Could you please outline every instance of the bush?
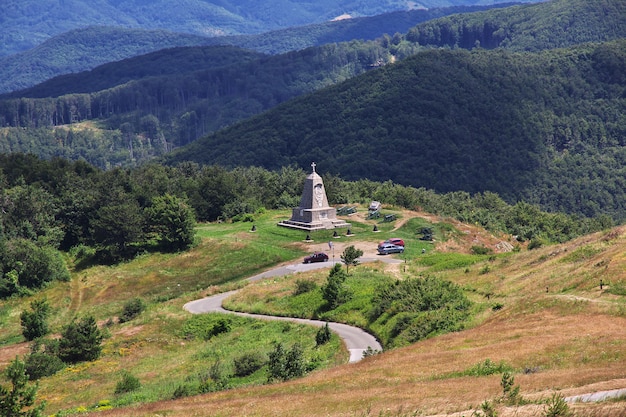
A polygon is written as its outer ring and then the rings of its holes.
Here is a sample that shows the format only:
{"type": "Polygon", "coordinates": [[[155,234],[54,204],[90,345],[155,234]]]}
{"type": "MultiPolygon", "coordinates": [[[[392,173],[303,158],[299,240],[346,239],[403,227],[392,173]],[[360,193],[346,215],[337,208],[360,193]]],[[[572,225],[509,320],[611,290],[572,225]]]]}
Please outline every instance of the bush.
{"type": "Polygon", "coordinates": [[[50,247],[40,247],[34,242],[23,239],[12,239],[4,242],[0,249],[0,264],[2,268],[0,272],[0,297],[6,297],[16,294],[23,293],[28,290],[39,289],[53,281],[69,281],[70,274],[60,252],[50,247]]]}
{"type": "Polygon", "coordinates": [[[101,343],[103,338],[102,334],[98,328],[95,320],[91,315],[78,321],[73,321],[66,327],[62,333],[62,337],[59,342],[59,356],[65,363],[76,363],[82,361],[92,361],[98,359],[102,351],[101,343]]]}
{"type": "Polygon", "coordinates": [[[119,322],[122,323],[127,322],[133,319],[142,313],[146,308],[146,304],[142,299],[138,298],[134,298],[126,303],[123,308],[123,310],[119,318],[119,322]]]}
{"type": "Polygon", "coordinates": [[[544,409],[545,417],[568,417],[572,415],[572,413],[570,409],[564,398],[558,393],[554,393],[548,401],[544,409]]]}
{"type": "Polygon", "coordinates": [[[475,245],[471,247],[471,253],[477,255],[486,255],[492,252],[492,250],[491,249],[484,246],[481,246],[475,245]]]}
{"type": "Polygon", "coordinates": [[[316,346],[320,346],[329,342],[332,336],[328,323],[326,323],[325,326],[321,327],[318,331],[316,335],[316,346]]]}
{"type": "Polygon", "coordinates": [[[531,239],[528,245],[528,250],[538,249],[539,248],[543,246],[543,242],[542,239],[538,238],[535,238],[531,239]]]}
{"type": "Polygon", "coordinates": [[[131,374],[127,372],[125,372],[122,377],[122,378],[116,385],[114,393],[116,394],[120,394],[134,391],[139,389],[141,386],[139,379],[131,374]]]}
{"type": "Polygon", "coordinates": [[[44,336],[49,333],[49,329],[47,321],[50,314],[50,306],[45,298],[42,300],[35,300],[30,303],[32,311],[23,311],[20,316],[22,329],[22,333],[26,339],[26,340],[31,341],[37,338],[44,336]]]}
{"type": "Polygon", "coordinates": [[[268,371],[269,372],[268,379],[269,381],[278,380],[286,381],[304,375],[306,368],[304,358],[303,351],[300,345],[296,344],[288,351],[286,351],[281,343],[278,343],[273,352],[269,354],[268,371]]]}
{"type": "Polygon", "coordinates": [[[255,352],[251,353],[247,353],[239,357],[234,359],[235,376],[240,377],[244,377],[252,374],[262,367],[266,362],[266,358],[260,353],[255,352]]]}
{"type": "Polygon", "coordinates": [[[25,356],[25,368],[30,380],[36,380],[44,377],[53,375],[64,368],[65,366],[64,362],[58,357],[58,348],[59,344],[58,340],[47,340],[37,339],[31,347],[31,353],[25,356]]]}
{"type": "Polygon", "coordinates": [[[35,400],[38,386],[27,384],[28,377],[26,374],[24,363],[16,357],[4,370],[3,374],[10,383],[10,387],[6,388],[0,385],[0,416],[7,417],[16,417],[20,416],[41,417],[45,406],[44,402],[35,406],[35,400]]]}
{"type": "Polygon", "coordinates": [[[503,395],[502,399],[508,406],[520,404],[523,400],[519,393],[520,389],[519,385],[514,385],[514,378],[511,372],[507,371],[502,374],[501,382],[501,386],[503,390],[503,395]]]}
{"type": "Polygon", "coordinates": [[[220,314],[204,314],[200,315],[194,315],[187,320],[183,326],[181,333],[184,338],[195,338],[203,340],[208,340],[217,335],[230,331],[233,318],[224,316],[220,314]]]}
{"type": "Polygon", "coordinates": [[[296,287],[293,293],[294,297],[295,296],[313,291],[317,288],[317,284],[311,280],[297,279],[295,283],[296,287]]]}
{"type": "Polygon", "coordinates": [[[351,295],[348,289],[343,285],[347,278],[347,273],[343,271],[340,264],[335,264],[331,270],[328,277],[327,282],[321,289],[323,298],[327,304],[327,308],[331,310],[336,308],[350,299],[351,295]]]}
{"type": "Polygon", "coordinates": [[[207,340],[211,338],[220,334],[229,332],[231,329],[231,322],[225,319],[220,319],[211,329],[208,333],[207,336],[206,340],[207,340]]]}
{"type": "Polygon", "coordinates": [[[172,396],[172,399],[177,399],[187,397],[192,395],[193,393],[193,389],[188,385],[184,384],[176,387],[172,396]]]}
{"type": "Polygon", "coordinates": [[[504,373],[512,371],[512,367],[505,362],[501,361],[497,363],[489,359],[487,359],[484,361],[476,364],[463,373],[464,375],[473,376],[485,376],[492,375],[498,373],[504,373]]]}

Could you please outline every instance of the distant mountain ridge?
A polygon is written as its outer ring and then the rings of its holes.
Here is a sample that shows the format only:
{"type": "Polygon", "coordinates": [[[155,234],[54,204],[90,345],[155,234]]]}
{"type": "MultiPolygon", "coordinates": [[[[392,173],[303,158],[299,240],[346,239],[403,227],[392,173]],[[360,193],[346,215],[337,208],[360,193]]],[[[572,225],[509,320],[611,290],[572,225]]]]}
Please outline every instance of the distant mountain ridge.
{"type": "MultiPolygon", "coordinates": [[[[496,4],[504,1],[492,0],[488,2],[477,0],[422,0],[413,2],[402,0],[359,1],[353,0],[319,0],[314,2],[302,0],[267,0],[260,2],[256,0],[191,0],[181,1],[159,0],[152,1],[130,0],[9,0],[3,4],[3,12],[0,18],[0,56],[10,55],[32,48],[52,37],[71,30],[92,26],[114,26],[186,33],[212,37],[217,36],[261,33],[284,28],[328,21],[343,15],[355,17],[376,15],[393,11],[451,6],[496,4]]],[[[526,2],[535,0],[521,0],[526,2]]]]}
{"type": "Polygon", "coordinates": [[[621,118],[626,107],[625,27],[626,3],[620,0],[555,0],[543,3],[440,18],[414,26],[406,35],[386,35],[374,41],[333,43],[278,55],[268,55],[238,63],[236,49],[210,47],[167,50],[114,64],[107,71],[84,74],[81,83],[121,80],[123,74],[141,73],[141,66],[174,66],[160,75],[147,75],[105,90],[40,99],[22,97],[0,101],[0,119],[3,151],[84,159],[103,167],[135,165],[188,143],[170,156],[170,163],[195,161],[203,164],[250,165],[274,168],[289,165],[309,166],[310,158],[348,179],[370,178],[432,188],[441,191],[495,191],[510,201],[520,198],[554,210],[593,216],[605,213],[620,219],[626,212],[626,198],[619,183],[626,175],[625,126],[621,118]],[[177,61],[193,61],[202,58],[207,68],[186,73],[177,69],[177,61]],[[432,43],[423,45],[413,38],[431,33],[432,43]],[[552,37],[541,35],[566,32],[574,36],[552,37]]]}
{"type": "Polygon", "coordinates": [[[618,219],[626,217],[626,195],[620,186],[626,179],[626,126],[622,122],[626,99],[626,39],[602,44],[592,44],[536,53],[514,53],[501,50],[433,50],[421,52],[396,64],[386,66],[309,95],[293,99],[257,116],[198,140],[168,155],[169,162],[174,164],[186,161],[224,166],[260,166],[270,170],[292,165],[304,168],[313,160],[330,172],[349,180],[393,181],[401,184],[432,189],[442,193],[462,190],[472,193],[492,191],[509,201],[522,200],[538,204],[550,210],[594,216],[604,213],[618,219]]]}
{"type": "Polygon", "coordinates": [[[231,45],[266,53],[277,54],[327,43],[350,41],[354,39],[365,40],[372,40],[384,34],[405,33],[416,24],[435,18],[452,14],[484,10],[495,7],[504,7],[509,4],[502,3],[494,6],[461,6],[387,13],[370,17],[349,19],[278,30],[256,35],[209,37],[157,30],[135,29],[121,27],[95,26],[73,30],[56,36],[25,52],[0,58],[0,94],[24,89],[45,81],[56,76],[88,70],[100,65],[167,48],[183,46],[231,45]]]}

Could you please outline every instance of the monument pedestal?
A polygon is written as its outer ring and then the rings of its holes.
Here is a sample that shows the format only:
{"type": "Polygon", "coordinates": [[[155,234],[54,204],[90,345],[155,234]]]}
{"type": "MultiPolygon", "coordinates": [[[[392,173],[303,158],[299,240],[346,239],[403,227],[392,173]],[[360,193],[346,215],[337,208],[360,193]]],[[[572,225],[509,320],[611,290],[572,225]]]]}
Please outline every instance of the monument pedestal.
{"type": "Polygon", "coordinates": [[[340,227],[348,227],[351,225],[336,217],[336,209],[329,206],[326,195],[322,179],[315,171],[316,164],[312,162],[312,172],[307,178],[305,182],[303,193],[299,207],[293,208],[291,218],[277,224],[281,226],[293,228],[309,231],[314,230],[332,229],[340,227]]]}

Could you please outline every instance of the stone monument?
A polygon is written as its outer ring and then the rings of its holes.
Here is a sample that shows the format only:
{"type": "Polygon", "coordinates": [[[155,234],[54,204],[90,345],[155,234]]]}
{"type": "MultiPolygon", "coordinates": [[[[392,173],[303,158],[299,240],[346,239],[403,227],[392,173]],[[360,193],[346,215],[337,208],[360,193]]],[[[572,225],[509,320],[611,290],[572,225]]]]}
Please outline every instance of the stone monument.
{"type": "Polygon", "coordinates": [[[322,179],[315,171],[316,163],[312,162],[312,173],[306,177],[303,192],[299,206],[292,209],[292,215],[290,219],[278,223],[279,226],[294,228],[308,231],[326,229],[331,229],[341,227],[349,227],[351,224],[336,218],[336,209],[329,206],[322,179]]]}

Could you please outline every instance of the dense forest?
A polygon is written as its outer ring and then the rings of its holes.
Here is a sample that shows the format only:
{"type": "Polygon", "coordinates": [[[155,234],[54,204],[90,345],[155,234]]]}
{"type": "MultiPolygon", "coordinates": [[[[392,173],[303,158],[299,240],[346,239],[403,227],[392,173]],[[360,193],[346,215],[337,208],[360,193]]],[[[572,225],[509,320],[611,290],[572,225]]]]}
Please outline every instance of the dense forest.
{"type": "Polygon", "coordinates": [[[218,163],[226,166],[255,165],[273,169],[292,164],[305,167],[309,160],[322,161],[328,170],[350,180],[365,178],[380,181],[389,179],[405,185],[422,186],[444,192],[463,190],[471,192],[494,191],[509,201],[526,200],[552,210],[593,216],[605,213],[622,220],[626,207],[623,184],[626,90],[626,40],[609,43],[532,53],[479,50],[434,50],[420,53],[399,63],[379,69],[306,97],[298,98],[245,122],[203,138],[168,156],[173,161],[192,160],[203,163],[218,163]]]}
{"type": "MultiPolygon", "coordinates": [[[[97,263],[115,263],[148,251],[176,252],[194,245],[195,221],[250,221],[261,210],[296,207],[299,202],[306,174],[303,170],[287,166],[275,172],[253,167],[228,170],[218,166],[203,166],[188,162],[173,167],[151,164],[132,169],[101,170],[84,162],[70,162],[62,159],[40,160],[31,154],[0,155],[0,209],[3,214],[0,218],[0,298],[34,291],[51,281],[70,279],[60,251],[70,252],[77,261],[77,267],[97,263]]],[[[544,242],[564,241],[579,235],[613,226],[612,220],[604,215],[594,219],[542,212],[538,207],[525,203],[509,205],[494,193],[471,194],[458,192],[441,195],[430,190],[402,186],[391,182],[378,183],[367,180],[348,182],[337,176],[325,175],[324,182],[330,204],[367,203],[373,199],[396,206],[422,210],[482,225],[489,229],[517,235],[520,241],[530,240],[534,248],[544,242]]]]}
{"type": "MultiPolygon", "coordinates": [[[[159,1],[77,0],[23,0],[10,2],[1,18],[2,30],[0,34],[0,57],[29,49],[56,35],[76,29],[92,26],[113,26],[130,28],[155,29],[213,37],[227,35],[262,33],[285,28],[329,21],[343,15],[355,17],[376,15],[407,9],[407,2],[395,0],[368,2],[349,0],[322,0],[313,2],[298,0],[276,0],[261,2],[250,0],[229,1],[189,0],[182,2],[159,1]]],[[[482,3],[478,0],[421,0],[415,7],[429,9],[448,6],[475,5],[482,3]]],[[[495,0],[491,3],[502,3],[502,0],[495,0]]],[[[525,2],[537,0],[520,0],[525,2]]]]}
{"type": "MultiPolygon", "coordinates": [[[[137,65],[135,58],[116,67],[120,71],[114,71],[108,66],[102,70],[91,71],[103,76],[90,78],[94,83],[112,84],[146,66],[157,70],[143,70],[148,76],[118,86],[87,94],[69,94],[54,98],[34,99],[23,98],[0,100],[0,126],[9,127],[44,128],[97,119],[108,129],[122,129],[122,124],[129,123],[133,132],[144,132],[142,125],[145,117],[158,119],[159,130],[173,147],[184,145],[205,134],[261,112],[289,99],[347,79],[369,70],[378,62],[387,62],[387,49],[377,42],[356,42],[333,44],[278,56],[255,59],[259,55],[228,47],[187,48],[163,51],[149,55],[137,65]],[[180,61],[189,61],[189,72],[180,75],[180,61]],[[150,76],[151,71],[158,71],[166,75],[150,76]],[[202,70],[193,69],[205,66],[202,70]]],[[[10,151],[21,151],[19,141],[10,139],[16,134],[22,134],[21,130],[7,129],[5,133],[10,151]]],[[[46,92],[49,87],[53,92],[59,90],[59,86],[52,82],[32,90],[46,92]]],[[[73,82],[77,77],[68,76],[71,86],[80,85],[89,90],[91,81],[73,82]]]]}
{"type": "Polygon", "coordinates": [[[275,169],[285,166],[307,166],[313,158],[347,180],[366,178],[447,192],[461,190],[473,193],[493,191],[510,203],[523,200],[553,211],[563,211],[593,217],[604,213],[619,221],[625,216],[622,181],[624,122],[624,41],[604,42],[607,37],[623,37],[626,3],[619,1],[553,1],[446,17],[419,24],[405,35],[386,35],[374,41],[330,44],[274,56],[243,52],[227,47],[176,49],[163,51],[90,72],[95,76],[67,76],[68,94],[62,95],[63,83],[51,83],[29,90],[34,97],[49,89],[59,96],[52,98],[10,98],[0,101],[0,118],[3,152],[30,152],[46,158],[57,156],[85,160],[103,169],[136,165],[170,153],[172,149],[189,146],[167,156],[172,163],[189,160],[232,167],[243,164],[275,169]],[[93,92],[100,85],[114,85],[148,66],[145,77],[93,92]],[[574,36],[563,38],[528,37],[528,32],[547,33],[566,31],[574,36]],[[431,31],[434,44],[424,46],[414,40],[431,31]],[[557,45],[589,41],[596,42],[554,50],[557,45]],[[189,72],[181,72],[179,61],[189,61],[189,72]],[[88,93],[75,92],[75,84],[84,85],[88,93]],[[461,47],[473,44],[469,52],[461,47]],[[559,19],[540,18],[559,15],[559,19]]]}
{"type": "MultiPolygon", "coordinates": [[[[212,37],[168,32],[161,30],[133,29],[124,27],[96,26],[72,30],[56,36],[25,52],[0,58],[0,93],[21,90],[60,75],[77,73],[88,70],[100,65],[171,47],[215,45],[228,45],[270,54],[279,54],[327,44],[355,40],[373,40],[385,34],[403,34],[419,23],[432,19],[457,13],[466,13],[500,7],[504,5],[465,7],[461,6],[396,12],[367,17],[347,19],[294,27],[251,35],[241,35],[212,37]]],[[[98,78],[100,74],[86,74],[55,81],[66,88],[86,79],[98,78]]],[[[39,97],[49,97],[43,92],[30,93],[17,96],[39,97]]],[[[72,91],[62,91],[57,94],[67,94],[72,91]]],[[[136,60],[137,66],[141,65],[142,61],[136,60]]]]}

